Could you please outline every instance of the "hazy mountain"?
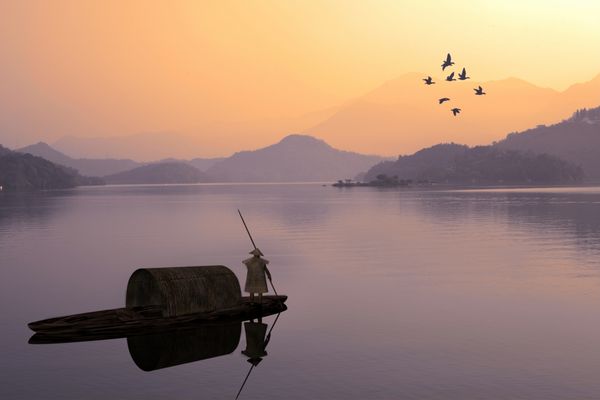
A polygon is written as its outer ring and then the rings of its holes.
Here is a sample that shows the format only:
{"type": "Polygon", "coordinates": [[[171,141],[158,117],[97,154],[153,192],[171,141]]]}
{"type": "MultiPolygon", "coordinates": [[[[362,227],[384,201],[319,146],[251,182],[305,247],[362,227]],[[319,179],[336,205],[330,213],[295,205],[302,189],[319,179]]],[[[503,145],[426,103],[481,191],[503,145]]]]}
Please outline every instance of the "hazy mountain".
{"type": "Polygon", "coordinates": [[[475,71],[469,71],[475,79],[462,82],[445,82],[442,73],[433,77],[437,84],[426,86],[421,79],[425,74],[410,73],[388,82],[342,107],[331,117],[304,131],[323,139],[332,145],[356,151],[365,151],[380,154],[401,153],[405,154],[457,137],[468,145],[486,144],[496,140],[507,132],[522,130],[540,123],[547,124],[566,117],[573,109],[597,106],[600,101],[600,75],[588,82],[574,85],[562,92],[551,89],[541,88],[516,78],[485,82],[477,82],[475,71]],[[475,96],[472,88],[482,85],[487,95],[475,96]],[[453,117],[449,109],[456,106],[463,110],[459,117],[453,117]],[[439,105],[436,99],[449,96],[450,102],[439,105]]]}
{"type": "Polygon", "coordinates": [[[138,160],[148,161],[172,157],[187,157],[197,153],[198,141],[188,136],[172,133],[156,132],[158,133],[142,133],[133,135],[110,137],[85,137],[65,136],[52,144],[55,148],[68,154],[76,154],[81,157],[98,159],[115,158],[128,158],[132,157],[138,160]]]}
{"type": "Polygon", "coordinates": [[[81,185],[92,184],[100,184],[104,183],[100,179],[83,177],[73,170],[63,166],[55,164],[43,158],[29,154],[11,151],[1,146],[0,147],[0,185],[5,190],[25,190],[48,189],[59,189],[70,188],[81,185]]]}
{"type": "Polygon", "coordinates": [[[600,179],[600,107],[592,109],[576,111],[569,119],[557,124],[546,126],[541,126],[518,133],[511,133],[503,140],[497,143],[496,146],[503,149],[512,149],[530,151],[555,155],[563,159],[580,165],[583,169],[587,178],[600,179]]]}
{"type": "Polygon", "coordinates": [[[226,158],[224,157],[221,157],[217,158],[195,158],[185,162],[202,171],[205,171],[217,163],[224,160],[226,158]]]}
{"type": "Polygon", "coordinates": [[[376,154],[408,154],[433,144],[454,139],[469,145],[488,144],[509,132],[523,130],[538,124],[548,124],[564,118],[574,109],[597,106],[600,101],[600,75],[587,82],[575,84],[562,92],[537,86],[516,78],[482,82],[477,80],[476,71],[467,71],[474,78],[466,81],[445,82],[444,78],[452,69],[445,73],[436,70],[434,75],[435,85],[426,86],[421,79],[429,73],[410,73],[389,81],[365,94],[340,105],[294,119],[289,118],[225,123],[206,123],[195,130],[202,135],[189,132],[182,134],[165,132],[147,133],[114,137],[64,137],[53,143],[53,147],[67,154],[87,158],[130,158],[145,162],[170,157],[189,159],[199,154],[221,154],[238,149],[263,146],[276,140],[282,132],[303,132],[322,139],[334,147],[358,152],[376,154]],[[472,89],[480,84],[488,94],[476,97],[472,89]],[[462,109],[460,116],[455,118],[450,112],[451,105],[462,109]],[[439,105],[436,100],[441,97],[450,97],[450,102],[439,105]]]}
{"type": "Polygon", "coordinates": [[[102,176],[116,173],[134,168],[143,164],[129,159],[98,159],[72,158],[61,152],[56,150],[44,142],[39,143],[16,150],[23,153],[27,153],[41,157],[54,163],[60,164],[75,169],[84,175],[93,176],[102,176]]]}
{"type": "Polygon", "coordinates": [[[376,179],[378,175],[396,176],[400,179],[411,180],[426,180],[445,183],[482,185],[495,184],[557,184],[577,182],[583,178],[583,172],[580,167],[551,155],[507,150],[492,146],[479,146],[471,148],[467,146],[454,144],[441,144],[422,150],[412,155],[399,157],[397,161],[380,163],[369,170],[364,180],[369,181],[376,179]]]}
{"type": "Polygon", "coordinates": [[[158,184],[181,183],[190,183],[209,182],[210,180],[206,174],[191,166],[182,162],[159,162],[138,167],[131,170],[103,177],[106,182],[110,184],[158,184]]]}
{"type": "Polygon", "coordinates": [[[342,151],[333,148],[323,141],[306,135],[290,135],[273,145],[254,151],[244,151],[236,153],[230,157],[214,165],[206,171],[212,178],[218,181],[249,182],[322,181],[348,177],[353,177],[358,173],[365,170],[377,162],[382,161],[382,157],[342,151]]]}
{"type": "Polygon", "coordinates": [[[6,155],[10,154],[11,152],[12,151],[7,148],[6,148],[1,145],[0,146],[0,157],[6,155]]]}

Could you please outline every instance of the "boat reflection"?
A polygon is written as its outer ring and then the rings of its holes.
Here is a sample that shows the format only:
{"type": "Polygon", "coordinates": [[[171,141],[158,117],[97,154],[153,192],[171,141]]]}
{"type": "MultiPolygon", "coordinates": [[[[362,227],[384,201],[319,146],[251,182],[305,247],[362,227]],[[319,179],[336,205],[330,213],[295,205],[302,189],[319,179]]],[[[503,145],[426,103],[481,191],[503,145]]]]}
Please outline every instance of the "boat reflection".
{"type": "MultiPolygon", "coordinates": [[[[255,367],[267,355],[266,348],[270,340],[273,329],[285,307],[277,315],[269,330],[267,324],[263,322],[263,317],[275,314],[271,311],[266,311],[253,320],[231,320],[219,322],[204,322],[187,326],[179,326],[175,329],[138,331],[135,335],[126,336],[129,353],[135,364],[143,371],[152,371],[198,361],[219,357],[233,353],[239,346],[243,322],[246,341],[246,349],[241,352],[247,356],[250,363],[255,367]]],[[[85,332],[73,332],[52,334],[44,333],[36,333],[29,340],[29,344],[53,344],[115,339],[125,337],[109,330],[105,335],[96,332],[93,336],[85,332]]]]}
{"type": "Polygon", "coordinates": [[[206,325],[199,328],[179,330],[154,334],[128,337],[127,344],[132,359],[139,368],[144,371],[151,371],[226,355],[235,351],[239,344],[241,333],[241,322],[206,325]]]}

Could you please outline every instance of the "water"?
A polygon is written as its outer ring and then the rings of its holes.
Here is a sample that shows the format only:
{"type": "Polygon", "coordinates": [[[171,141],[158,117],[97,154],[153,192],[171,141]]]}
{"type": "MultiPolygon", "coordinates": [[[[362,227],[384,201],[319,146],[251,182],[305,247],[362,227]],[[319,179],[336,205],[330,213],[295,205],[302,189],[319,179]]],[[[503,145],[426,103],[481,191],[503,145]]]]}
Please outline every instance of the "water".
{"type": "MultiPolygon", "coordinates": [[[[370,188],[336,189],[315,184],[298,185],[218,185],[102,187],[32,194],[0,194],[0,355],[0,399],[91,399],[234,398],[250,366],[241,352],[245,347],[243,329],[239,346],[229,355],[148,372],[140,370],[130,356],[126,339],[51,345],[30,345],[27,322],[54,316],[123,306],[127,279],[136,268],[184,265],[226,264],[244,281],[244,268],[241,262],[251,248],[235,209],[242,209],[259,245],[269,260],[278,291],[289,295],[288,310],[280,316],[263,360],[253,371],[240,398],[333,399],[600,399],[600,188],[461,190],[381,190],[370,188]]],[[[271,326],[274,316],[265,319],[271,326]]]]}

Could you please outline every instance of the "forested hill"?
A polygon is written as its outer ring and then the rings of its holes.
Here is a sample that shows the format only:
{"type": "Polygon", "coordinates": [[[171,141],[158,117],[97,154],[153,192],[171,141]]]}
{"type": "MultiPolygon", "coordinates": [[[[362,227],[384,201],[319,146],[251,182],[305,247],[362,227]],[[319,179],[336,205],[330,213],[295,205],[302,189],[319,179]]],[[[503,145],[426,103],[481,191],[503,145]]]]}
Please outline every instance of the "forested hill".
{"type": "Polygon", "coordinates": [[[587,178],[598,180],[600,176],[600,107],[590,109],[584,109],[576,111],[571,118],[556,124],[547,126],[543,125],[518,133],[511,133],[503,140],[494,145],[498,148],[551,154],[581,166],[587,178]]]}
{"type": "Polygon", "coordinates": [[[96,178],[89,178],[81,176],[74,170],[55,164],[40,157],[35,156],[12,151],[0,145],[0,185],[3,191],[37,190],[42,189],[59,189],[70,188],[81,185],[90,184],[100,184],[103,182],[96,178]]]}
{"type": "Polygon", "coordinates": [[[491,146],[480,146],[471,148],[467,146],[454,144],[440,144],[420,151],[412,155],[399,157],[397,161],[383,162],[378,164],[368,171],[365,178],[366,181],[375,180],[378,175],[396,176],[400,179],[411,180],[424,180],[442,183],[478,185],[527,184],[561,184],[579,182],[583,177],[583,170],[578,166],[551,155],[503,149],[491,146]]]}

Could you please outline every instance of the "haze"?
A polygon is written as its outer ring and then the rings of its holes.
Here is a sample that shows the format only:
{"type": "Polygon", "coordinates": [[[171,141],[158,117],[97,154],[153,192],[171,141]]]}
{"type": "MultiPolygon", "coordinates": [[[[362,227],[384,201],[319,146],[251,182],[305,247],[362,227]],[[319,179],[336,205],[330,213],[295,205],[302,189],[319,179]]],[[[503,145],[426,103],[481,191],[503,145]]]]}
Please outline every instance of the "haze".
{"type": "MultiPolygon", "coordinates": [[[[341,136],[317,129],[337,110],[378,87],[409,72],[441,75],[438,67],[446,53],[451,50],[460,65],[466,65],[477,82],[516,76],[536,85],[562,91],[574,83],[592,80],[600,71],[600,30],[598,26],[600,3],[593,1],[451,1],[383,1],[369,2],[349,1],[257,2],[235,1],[172,2],[120,1],[25,1],[0,3],[0,143],[16,148],[40,140],[52,142],[64,136],[106,137],[130,135],[145,132],[167,132],[181,135],[195,145],[175,149],[173,156],[219,156],[267,145],[287,134],[305,130],[318,137],[335,137],[335,145],[344,149],[393,154],[416,149],[424,143],[407,138],[385,143],[385,149],[368,145],[360,135],[341,136]]],[[[486,127],[465,125],[462,129],[452,128],[452,141],[473,142],[466,134],[486,127]]],[[[420,120],[406,120],[405,132],[410,132],[420,120]]],[[[427,138],[431,145],[439,138],[427,138]]]]}

